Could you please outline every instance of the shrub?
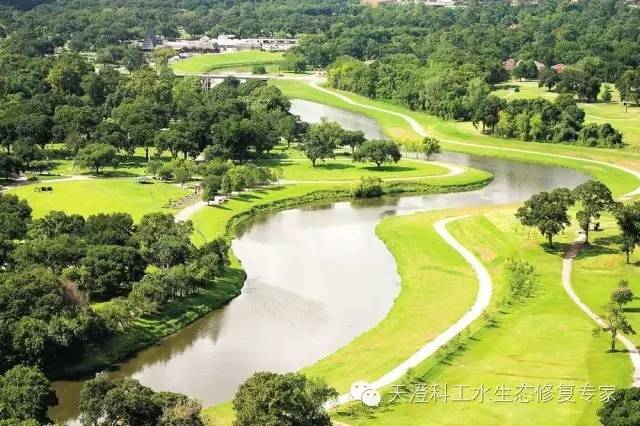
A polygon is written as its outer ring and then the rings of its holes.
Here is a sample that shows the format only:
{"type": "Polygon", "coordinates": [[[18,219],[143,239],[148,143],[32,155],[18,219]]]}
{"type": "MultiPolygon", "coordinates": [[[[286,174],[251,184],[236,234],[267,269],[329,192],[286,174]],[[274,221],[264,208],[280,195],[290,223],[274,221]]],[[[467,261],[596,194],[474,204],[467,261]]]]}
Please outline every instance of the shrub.
{"type": "Polygon", "coordinates": [[[382,179],[375,177],[367,177],[365,176],[361,178],[359,183],[355,185],[352,191],[352,197],[357,198],[373,198],[382,196],[384,192],[382,185],[382,179]]]}
{"type": "Polygon", "coordinates": [[[507,303],[516,303],[533,296],[538,286],[538,280],[536,271],[534,266],[524,260],[513,258],[507,260],[505,267],[507,274],[507,279],[509,291],[507,298],[507,303]]]}

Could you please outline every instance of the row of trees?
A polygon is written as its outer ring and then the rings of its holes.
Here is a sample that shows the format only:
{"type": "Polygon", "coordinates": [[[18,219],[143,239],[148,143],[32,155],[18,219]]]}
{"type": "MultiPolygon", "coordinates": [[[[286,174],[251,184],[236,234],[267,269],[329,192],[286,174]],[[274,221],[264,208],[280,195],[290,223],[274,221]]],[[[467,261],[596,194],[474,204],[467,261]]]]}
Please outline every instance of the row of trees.
{"type": "Polygon", "coordinates": [[[624,208],[621,204],[615,202],[608,187],[600,182],[591,179],[572,190],[564,188],[556,189],[550,192],[542,192],[534,195],[517,210],[516,216],[523,225],[537,228],[548,240],[549,245],[553,247],[553,238],[571,224],[568,212],[569,208],[577,203],[578,207],[576,218],[580,227],[585,234],[585,243],[589,244],[589,234],[592,223],[598,228],[600,215],[605,212],[617,212],[624,208]]]}
{"type": "Polygon", "coordinates": [[[491,94],[492,87],[486,79],[460,69],[452,70],[434,66],[424,66],[414,57],[407,55],[388,56],[371,64],[351,58],[340,58],[328,68],[328,81],[333,87],[354,92],[369,97],[392,100],[403,104],[412,109],[424,111],[430,114],[447,119],[471,121],[475,125],[482,125],[482,131],[508,138],[516,138],[527,141],[577,143],[588,146],[611,147],[622,147],[622,135],[609,124],[584,126],[584,111],[577,106],[573,93],[594,102],[600,90],[600,82],[588,93],[577,89],[578,74],[585,78],[583,71],[568,69],[565,73],[557,74],[552,70],[554,84],[550,85],[563,94],[554,102],[541,99],[506,101],[491,94]]]}
{"type": "Polygon", "coordinates": [[[181,394],[170,392],[156,392],[131,378],[110,378],[106,373],[102,373],[84,383],[80,395],[80,418],[83,425],[108,425],[121,424],[125,425],[190,426],[200,426],[204,424],[200,417],[201,407],[200,403],[181,394]]]}
{"type": "Polygon", "coordinates": [[[282,177],[282,169],[278,168],[259,167],[253,164],[237,165],[217,161],[213,161],[206,164],[202,171],[203,200],[209,202],[214,200],[217,195],[222,195],[229,196],[233,193],[265,186],[278,182],[282,177]]]}
{"type": "Polygon", "coordinates": [[[533,196],[518,209],[516,216],[523,225],[537,228],[543,236],[547,238],[550,246],[553,246],[553,237],[560,233],[571,223],[568,212],[569,208],[577,203],[578,207],[576,218],[580,227],[585,234],[585,242],[589,244],[589,233],[592,227],[597,230],[601,214],[608,212],[614,215],[620,231],[620,249],[626,258],[626,262],[630,263],[630,255],[640,243],[640,202],[634,202],[626,204],[614,201],[610,190],[602,183],[595,181],[589,181],[576,187],[573,191],[563,188],[548,192],[542,192],[533,196]]]}

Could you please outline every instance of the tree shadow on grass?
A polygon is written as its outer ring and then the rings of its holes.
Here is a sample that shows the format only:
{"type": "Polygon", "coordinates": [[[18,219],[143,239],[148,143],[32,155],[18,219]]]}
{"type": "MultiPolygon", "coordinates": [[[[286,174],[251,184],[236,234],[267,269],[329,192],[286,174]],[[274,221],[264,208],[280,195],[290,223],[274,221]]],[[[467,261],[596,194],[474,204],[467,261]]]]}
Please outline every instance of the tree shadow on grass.
{"type": "Polygon", "coordinates": [[[355,165],[342,163],[321,163],[316,165],[315,169],[334,170],[341,170],[355,168],[355,165]]]}
{"type": "Polygon", "coordinates": [[[113,178],[134,177],[139,177],[140,175],[139,173],[127,172],[129,171],[121,170],[114,170],[112,171],[104,171],[102,172],[98,175],[94,175],[94,177],[99,178],[113,178]]]}
{"type": "Polygon", "coordinates": [[[250,202],[257,199],[261,199],[262,198],[258,196],[253,194],[247,193],[242,193],[232,197],[232,199],[241,201],[246,202],[250,202]]]}
{"type": "MultiPolygon", "coordinates": [[[[620,251],[609,246],[600,244],[591,243],[589,244],[584,244],[581,249],[576,258],[579,259],[594,257],[607,254],[618,254],[623,255],[620,251]]],[[[598,243],[601,243],[601,240],[598,240],[598,243]]]]}
{"type": "Polygon", "coordinates": [[[393,166],[391,165],[385,166],[384,165],[379,167],[373,166],[362,167],[365,170],[376,172],[402,172],[417,171],[417,167],[403,166],[393,166]]]}
{"type": "Polygon", "coordinates": [[[542,244],[543,249],[546,253],[559,256],[564,257],[571,247],[571,243],[554,242],[552,247],[546,242],[542,244]]]}

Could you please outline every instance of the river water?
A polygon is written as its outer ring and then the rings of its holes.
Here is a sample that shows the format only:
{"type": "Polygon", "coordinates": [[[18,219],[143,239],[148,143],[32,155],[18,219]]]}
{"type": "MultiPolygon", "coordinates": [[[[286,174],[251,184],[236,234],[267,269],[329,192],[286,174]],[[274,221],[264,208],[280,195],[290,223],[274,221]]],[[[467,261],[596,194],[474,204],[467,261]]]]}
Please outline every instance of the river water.
{"type": "MultiPolygon", "coordinates": [[[[383,217],[437,209],[502,204],[522,201],[534,193],[559,187],[574,187],[588,179],[585,175],[569,169],[504,160],[445,153],[437,159],[490,171],[496,178],[484,189],[463,193],[393,197],[365,201],[337,202],[288,210],[259,217],[242,227],[232,245],[248,276],[241,294],[224,308],[213,312],[119,365],[111,374],[132,376],[153,389],[179,392],[200,400],[205,406],[231,399],[239,384],[256,371],[295,371],[333,353],[384,318],[400,288],[394,259],[375,235],[375,227],[383,217]]],[[[305,121],[316,122],[325,117],[353,130],[363,130],[368,138],[382,138],[383,134],[376,121],[365,116],[311,102],[293,100],[291,110],[305,121]]],[[[76,418],[81,381],[58,381],[54,384],[61,404],[50,410],[51,417],[60,422],[76,418]]]]}

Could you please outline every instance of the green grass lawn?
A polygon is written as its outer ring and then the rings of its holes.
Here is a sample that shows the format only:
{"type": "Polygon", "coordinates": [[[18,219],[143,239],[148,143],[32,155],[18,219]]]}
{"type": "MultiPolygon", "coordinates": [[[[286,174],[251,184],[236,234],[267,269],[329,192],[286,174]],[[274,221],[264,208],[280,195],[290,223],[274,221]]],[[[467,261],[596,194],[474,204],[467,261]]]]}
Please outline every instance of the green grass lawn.
{"type": "MultiPolygon", "coordinates": [[[[626,112],[624,106],[620,101],[620,96],[613,84],[608,84],[613,96],[612,102],[608,103],[601,102],[595,103],[580,103],[580,107],[586,112],[585,120],[587,123],[591,122],[601,124],[607,122],[623,133],[625,143],[629,145],[628,149],[636,151],[640,150],[640,107],[630,107],[626,112]]],[[[508,100],[521,99],[528,99],[541,97],[550,100],[555,99],[559,94],[550,92],[545,88],[539,88],[537,81],[527,81],[525,82],[510,82],[494,92],[498,96],[508,100]],[[519,87],[519,93],[513,90],[514,87],[519,87]]]]}
{"type": "MultiPolygon", "coordinates": [[[[626,264],[626,258],[619,248],[619,229],[614,219],[610,215],[606,215],[601,218],[602,231],[590,233],[591,244],[583,248],[574,262],[573,281],[573,287],[582,300],[595,312],[602,315],[603,311],[602,306],[608,302],[610,295],[615,289],[619,280],[624,279],[629,281],[630,287],[636,296],[634,300],[626,306],[626,316],[636,331],[640,333],[640,281],[639,277],[640,267],[640,255],[636,253],[631,255],[631,265],[626,264]]],[[[629,335],[631,340],[640,345],[640,335],[629,335]]]]}
{"type": "Polygon", "coordinates": [[[384,164],[380,167],[371,164],[355,163],[349,159],[337,158],[324,161],[318,161],[315,168],[308,159],[291,159],[263,162],[262,165],[282,167],[285,180],[333,181],[348,180],[356,181],[362,176],[377,176],[383,179],[411,178],[444,175],[450,172],[447,168],[423,161],[404,159],[394,164],[384,164]]]}
{"type": "MultiPolygon", "coordinates": [[[[539,236],[529,234],[515,225],[512,209],[500,209],[450,224],[447,229],[487,265],[494,280],[495,291],[490,315],[492,323],[480,319],[459,339],[457,348],[422,363],[403,383],[421,382],[446,386],[451,397],[458,396],[461,388],[469,399],[472,389],[483,385],[488,391],[483,402],[454,402],[420,403],[407,401],[386,405],[377,410],[363,409],[358,405],[339,409],[335,419],[351,425],[378,425],[467,424],[471,420],[478,425],[512,424],[538,425],[543,424],[574,425],[599,424],[595,415],[599,402],[587,403],[578,391],[583,384],[628,386],[631,378],[630,361],[625,353],[609,354],[606,335],[595,338],[590,334],[594,324],[568,298],[560,282],[562,255],[572,237],[570,232],[560,238],[556,251],[546,251],[539,236]],[[536,297],[520,305],[496,307],[505,292],[504,261],[514,255],[535,264],[539,274],[540,286],[536,297]],[[535,386],[555,385],[554,402],[498,402],[498,388],[501,384],[512,390],[511,399],[518,385],[532,386],[533,390],[524,387],[530,398],[535,398],[535,386]],[[558,403],[557,389],[559,385],[575,386],[574,403],[558,403]]],[[[385,321],[357,340],[372,339],[371,345],[356,353],[350,346],[335,354],[333,365],[322,362],[306,371],[326,376],[341,388],[360,372],[369,372],[358,377],[368,379],[386,369],[383,359],[400,356],[401,352],[410,353],[411,343],[430,340],[434,322],[443,327],[459,316],[475,295],[476,286],[472,272],[457,254],[440,242],[431,229],[433,223],[447,213],[432,212],[406,217],[387,218],[377,229],[397,259],[402,280],[402,293],[387,318],[393,318],[408,307],[402,300],[415,284],[414,315],[398,317],[392,334],[385,321]],[[387,347],[388,341],[397,343],[387,347]]]]}
{"type": "MultiPolygon", "coordinates": [[[[106,177],[126,177],[141,176],[146,174],[147,162],[143,148],[137,147],[132,156],[124,155],[118,155],[118,165],[115,167],[106,167],[101,172],[101,176],[106,177]]],[[[48,174],[55,177],[77,175],[89,175],[93,174],[93,170],[76,167],[73,158],[57,159],[51,161],[56,165],[48,174]]],[[[60,144],[56,145],[52,145],[48,150],[52,154],[58,149],[64,147],[60,144]]],[[[168,161],[172,158],[165,154],[160,157],[163,161],[168,161]]],[[[154,157],[157,155],[155,148],[150,148],[150,155],[154,157]]],[[[49,179],[48,175],[41,175],[42,180],[49,179]]]]}
{"type": "Polygon", "coordinates": [[[134,178],[124,178],[112,179],[100,178],[72,181],[48,181],[45,185],[53,188],[53,192],[35,192],[34,188],[40,184],[27,185],[11,189],[10,192],[28,201],[33,210],[33,217],[41,217],[50,211],[61,210],[70,213],[76,213],[86,216],[99,213],[124,212],[130,213],[135,220],[140,219],[144,214],[157,211],[176,212],[168,208],[170,201],[176,201],[192,192],[189,190],[180,188],[173,184],[156,182],[151,184],[137,184],[134,178]]]}
{"type": "Polygon", "coordinates": [[[173,71],[181,73],[205,73],[217,69],[241,66],[262,65],[274,64],[282,61],[284,55],[280,52],[273,52],[254,50],[243,51],[224,53],[199,55],[193,56],[172,64],[173,71]]]}
{"type": "MultiPolygon", "coordinates": [[[[443,148],[451,151],[528,161],[573,168],[586,172],[608,185],[616,195],[621,195],[638,187],[638,181],[634,176],[606,166],[586,162],[579,159],[588,159],[613,163],[640,171],[640,155],[632,152],[620,150],[591,148],[559,144],[540,143],[503,139],[482,134],[469,123],[443,120],[423,113],[409,110],[401,106],[373,100],[346,92],[334,91],[360,103],[408,115],[420,123],[430,135],[439,139],[443,148]],[[576,160],[551,157],[544,154],[573,156],[576,160]],[[507,150],[525,150],[533,153],[510,151],[507,150]]],[[[321,103],[364,114],[377,120],[385,134],[392,139],[413,138],[418,136],[406,121],[400,117],[381,111],[377,111],[350,104],[334,96],[320,91],[303,81],[279,80],[271,82],[280,87],[287,96],[321,103]]]]}

